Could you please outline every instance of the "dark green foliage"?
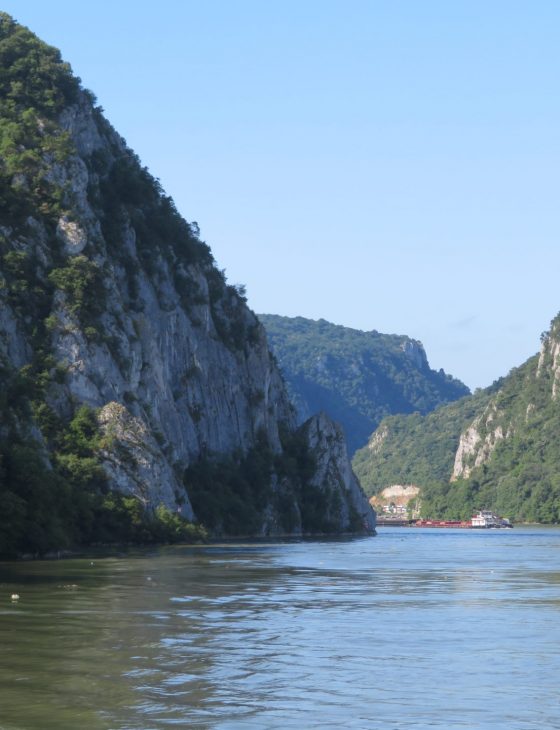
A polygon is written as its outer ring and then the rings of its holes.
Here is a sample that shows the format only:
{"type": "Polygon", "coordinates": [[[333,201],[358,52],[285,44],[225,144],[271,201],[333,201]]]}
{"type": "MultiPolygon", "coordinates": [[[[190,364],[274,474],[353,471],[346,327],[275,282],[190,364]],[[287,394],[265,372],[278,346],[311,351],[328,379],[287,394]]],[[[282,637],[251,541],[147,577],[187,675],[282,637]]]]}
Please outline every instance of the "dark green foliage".
{"type": "Polygon", "coordinates": [[[130,150],[126,156],[119,155],[114,162],[104,160],[98,168],[100,173],[99,191],[92,191],[90,196],[100,213],[104,238],[112,250],[118,253],[121,247],[126,225],[130,223],[135,231],[137,251],[147,272],[152,273],[156,270],[158,256],[174,265],[180,262],[186,267],[195,263],[212,266],[213,260],[209,247],[198,239],[197,229],[187,223],[179,214],[172,199],[165,195],[159,182],[141,164],[136,156],[130,150]]]}
{"type": "Polygon", "coordinates": [[[184,476],[184,483],[190,497],[193,508],[200,522],[213,532],[231,535],[244,535],[255,534],[262,524],[263,513],[271,498],[271,478],[274,465],[274,456],[264,438],[258,447],[253,448],[245,455],[229,457],[207,455],[187,469],[184,476]]]}
{"type": "Polygon", "coordinates": [[[52,550],[108,543],[194,542],[205,538],[204,528],[193,525],[161,506],[153,513],[147,513],[139,499],[109,491],[105,473],[99,463],[96,451],[102,443],[94,412],[83,405],[67,425],[42,407],[36,418],[49,435],[53,451],[50,465],[44,448],[36,442],[19,437],[13,432],[0,442],[0,556],[7,557],[25,554],[39,555],[52,550]]]}
{"type": "Polygon", "coordinates": [[[244,288],[227,284],[224,272],[216,269],[207,272],[207,278],[209,289],[209,296],[212,318],[217,333],[222,342],[233,351],[243,350],[247,345],[252,346],[258,341],[256,331],[258,324],[249,322],[246,317],[247,311],[244,305],[246,301],[244,288]]]}
{"type": "Polygon", "coordinates": [[[429,412],[442,403],[455,400],[469,392],[466,386],[444,373],[431,370],[421,353],[419,344],[404,336],[386,335],[374,331],[364,332],[332,324],[324,320],[314,321],[300,317],[292,318],[269,315],[258,315],[266,329],[270,345],[284,374],[290,393],[302,420],[314,413],[323,410],[343,426],[351,453],[364,445],[383,417],[394,413],[429,412]],[[402,347],[416,348],[416,356],[408,356],[402,347]]]}
{"type": "Polygon", "coordinates": [[[161,505],[152,513],[147,513],[140,501],[134,497],[128,497],[116,492],[110,492],[95,504],[93,511],[94,521],[92,527],[96,542],[101,544],[116,543],[132,544],[173,543],[197,543],[206,541],[207,533],[204,527],[186,521],[178,514],[161,505]]]}
{"type": "MultiPolygon", "coordinates": [[[[39,272],[39,265],[36,259],[26,251],[8,250],[0,259],[2,271],[5,277],[5,286],[8,302],[16,313],[22,316],[31,334],[37,327],[38,323],[46,317],[50,311],[52,298],[50,286],[40,279],[39,272]]],[[[0,250],[4,247],[0,246],[0,250]]]]}
{"type": "Polygon", "coordinates": [[[61,61],[59,52],[41,41],[27,29],[17,24],[6,13],[0,13],[0,213],[3,224],[21,226],[28,215],[45,216],[52,219],[60,214],[64,192],[47,178],[47,172],[54,162],[65,160],[69,150],[68,136],[55,123],[56,118],[65,105],[77,100],[80,80],[73,77],[69,66],[61,61]]]}
{"type": "Polygon", "coordinates": [[[552,322],[551,330],[543,336],[545,350],[539,367],[536,355],[488,388],[454,404],[444,406],[424,418],[418,415],[385,419],[374,436],[380,438],[374,448],[361,450],[355,457],[354,468],[368,491],[373,493],[391,484],[413,483],[421,487],[422,514],[426,517],[449,519],[468,519],[474,509],[492,509],[516,521],[560,523],[560,411],[554,389],[555,369],[553,350],[559,338],[560,322],[558,318],[552,322]],[[488,437],[494,446],[490,454],[477,467],[474,462],[476,453],[463,463],[472,470],[469,477],[450,482],[453,464],[461,433],[472,423],[477,432],[479,447],[488,437]],[[504,438],[494,438],[498,430],[504,438]]]}
{"type": "MultiPolygon", "coordinates": [[[[194,509],[201,523],[213,533],[235,536],[256,534],[262,526],[266,511],[272,506],[280,530],[288,534],[300,528],[304,534],[331,534],[340,531],[341,498],[338,491],[322,489],[310,483],[317,467],[315,459],[308,446],[307,440],[301,429],[295,433],[283,428],[281,435],[283,448],[281,453],[274,453],[269,447],[265,438],[261,437],[257,446],[244,455],[229,457],[207,454],[185,471],[184,482],[194,509]],[[273,489],[273,480],[282,487],[273,489]]],[[[357,533],[362,530],[361,520],[356,514],[353,528],[357,533]]]]}
{"type": "Polygon", "coordinates": [[[389,416],[383,420],[373,435],[369,445],[357,451],[353,459],[353,468],[367,496],[375,495],[385,487],[396,484],[406,484],[425,485],[431,482],[449,481],[461,433],[472,421],[478,412],[488,403],[491,394],[484,391],[479,391],[473,395],[439,408],[425,416],[418,414],[389,416]]]}
{"type": "Polygon", "coordinates": [[[100,269],[95,263],[89,260],[84,256],[78,256],[69,259],[66,266],[51,271],[48,277],[49,281],[54,287],[63,291],[66,295],[68,308],[71,313],[78,317],[83,326],[95,328],[101,314],[106,310],[106,294],[100,269]]]}
{"type": "Polygon", "coordinates": [[[7,14],[2,12],[0,16],[0,67],[2,71],[0,78],[0,98],[17,106],[34,107],[43,114],[51,118],[62,110],[64,106],[76,100],[79,88],[79,79],[73,76],[69,65],[62,62],[59,51],[41,41],[26,28],[18,24],[7,14]]]}
{"type": "Polygon", "coordinates": [[[14,443],[8,448],[4,447],[1,451],[2,463],[2,472],[0,480],[0,497],[2,501],[0,524],[0,554],[9,554],[28,549],[32,552],[42,552],[47,549],[51,540],[58,540],[63,532],[60,520],[53,517],[64,498],[63,492],[56,481],[46,468],[37,447],[14,443]]]}

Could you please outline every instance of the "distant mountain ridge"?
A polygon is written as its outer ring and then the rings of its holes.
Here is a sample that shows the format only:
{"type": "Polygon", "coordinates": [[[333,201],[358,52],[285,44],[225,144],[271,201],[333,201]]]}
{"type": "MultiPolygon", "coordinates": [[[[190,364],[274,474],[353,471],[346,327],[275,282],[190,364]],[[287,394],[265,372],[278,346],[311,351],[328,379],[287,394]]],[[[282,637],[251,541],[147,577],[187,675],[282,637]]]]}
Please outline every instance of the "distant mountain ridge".
{"type": "Polygon", "coordinates": [[[414,484],[421,488],[422,514],[429,517],[468,518],[473,509],[490,508],[517,521],[560,523],[560,314],[552,321],[550,329],[541,335],[541,351],[488,388],[458,402],[444,406],[424,417],[416,415],[387,418],[382,422],[366,446],[355,455],[353,466],[367,493],[372,494],[392,484],[414,484]]]}
{"type": "Polygon", "coordinates": [[[342,425],[345,431],[350,452],[354,451],[365,444],[370,435],[384,417],[396,413],[428,413],[442,403],[453,401],[469,393],[467,386],[442,371],[431,370],[422,343],[407,336],[383,334],[374,330],[366,332],[330,323],[323,319],[317,321],[301,317],[293,318],[260,313],[259,319],[264,324],[272,351],[277,359],[301,423],[312,413],[323,410],[342,425]]]}

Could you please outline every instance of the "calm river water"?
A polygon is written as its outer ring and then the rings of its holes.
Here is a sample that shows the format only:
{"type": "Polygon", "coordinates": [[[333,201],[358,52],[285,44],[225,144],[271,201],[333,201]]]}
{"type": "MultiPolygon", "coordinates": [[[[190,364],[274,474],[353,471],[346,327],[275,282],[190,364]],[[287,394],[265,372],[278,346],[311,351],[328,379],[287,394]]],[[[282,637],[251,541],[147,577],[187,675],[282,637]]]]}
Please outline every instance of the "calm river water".
{"type": "Polygon", "coordinates": [[[5,730],[143,730],[173,727],[230,730],[249,728],[502,728],[510,730],[560,727],[560,529],[518,528],[505,531],[481,531],[380,528],[378,537],[356,540],[158,549],[119,557],[0,564],[0,729],[5,730]],[[10,594],[19,593],[20,600],[12,604],[10,594]]]}

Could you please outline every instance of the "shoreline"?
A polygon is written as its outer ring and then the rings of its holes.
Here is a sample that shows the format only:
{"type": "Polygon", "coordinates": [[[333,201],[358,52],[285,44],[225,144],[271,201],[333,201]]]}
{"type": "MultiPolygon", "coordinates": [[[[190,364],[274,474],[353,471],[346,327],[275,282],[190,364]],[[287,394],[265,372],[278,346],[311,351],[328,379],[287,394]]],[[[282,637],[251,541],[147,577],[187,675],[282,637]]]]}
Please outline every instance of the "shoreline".
{"type": "Polygon", "coordinates": [[[5,563],[40,561],[50,561],[74,559],[103,558],[117,557],[134,552],[145,553],[151,550],[160,550],[166,548],[213,548],[240,545],[252,545],[296,542],[313,542],[324,541],[335,542],[374,537],[378,534],[375,529],[370,532],[341,533],[337,534],[327,533],[307,533],[299,535],[282,534],[267,536],[242,535],[225,537],[214,536],[207,541],[190,542],[134,543],[121,543],[92,545],[69,549],[51,550],[41,555],[36,555],[24,553],[10,557],[0,558],[0,564],[5,563]]]}

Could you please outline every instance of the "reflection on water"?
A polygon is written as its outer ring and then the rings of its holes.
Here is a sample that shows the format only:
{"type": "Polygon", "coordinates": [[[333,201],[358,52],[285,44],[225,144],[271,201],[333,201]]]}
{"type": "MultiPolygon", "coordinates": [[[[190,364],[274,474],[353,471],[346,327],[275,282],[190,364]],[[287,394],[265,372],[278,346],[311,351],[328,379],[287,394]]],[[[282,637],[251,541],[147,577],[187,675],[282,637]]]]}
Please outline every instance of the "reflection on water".
{"type": "Polygon", "coordinates": [[[5,730],[142,730],[174,727],[235,729],[240,728],[560,728],[557,683],[560,667],[560,529],[517,529],[504,533],[386,528],[375,538],[347,541],[174,548],[114,557],[0,565],[0,729],[5,730]],[[12,592],[20,595],[19,602],[10,602],[12,592]]]}

